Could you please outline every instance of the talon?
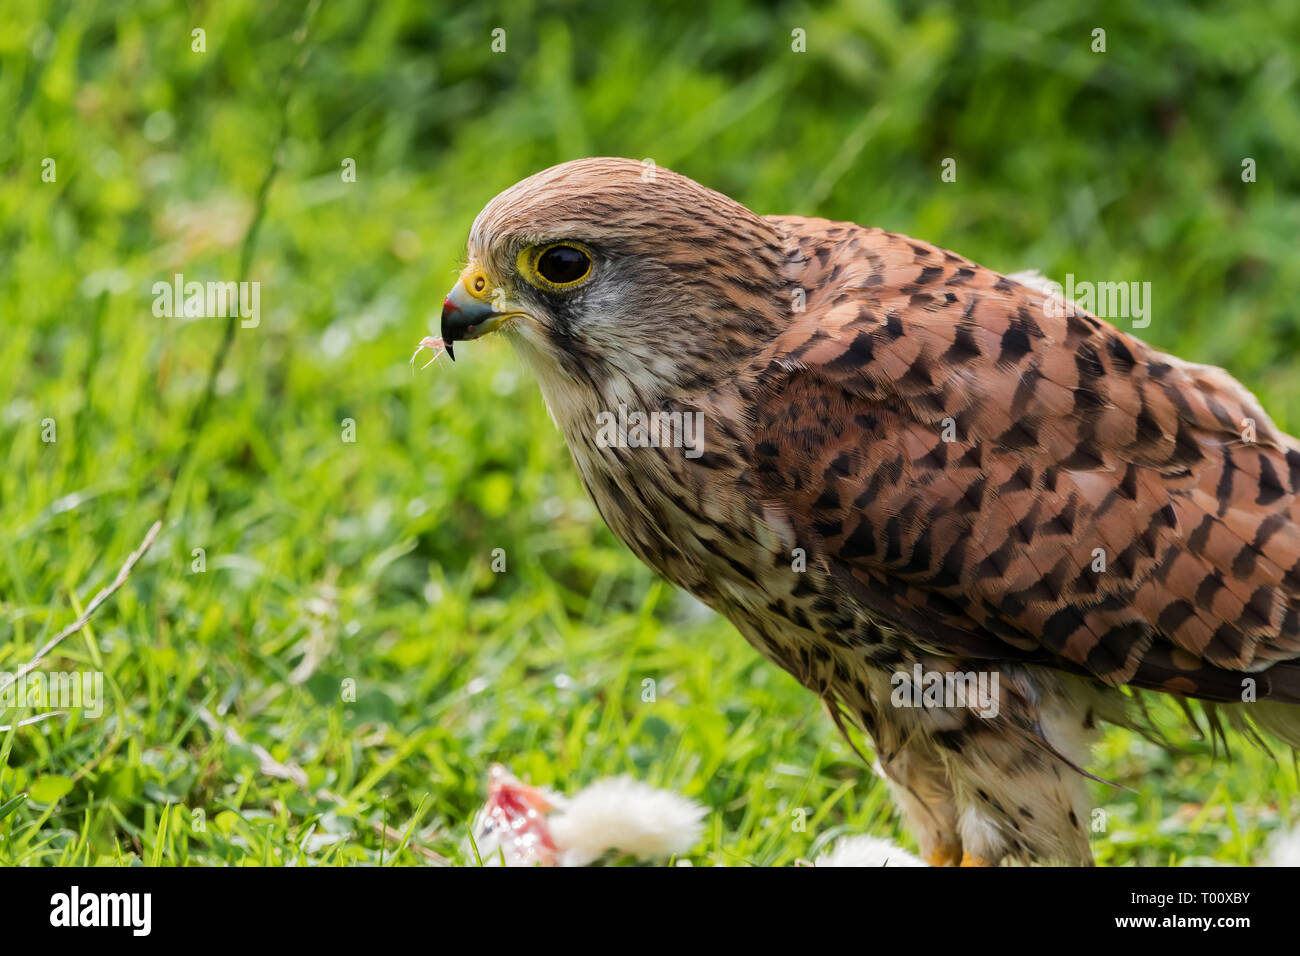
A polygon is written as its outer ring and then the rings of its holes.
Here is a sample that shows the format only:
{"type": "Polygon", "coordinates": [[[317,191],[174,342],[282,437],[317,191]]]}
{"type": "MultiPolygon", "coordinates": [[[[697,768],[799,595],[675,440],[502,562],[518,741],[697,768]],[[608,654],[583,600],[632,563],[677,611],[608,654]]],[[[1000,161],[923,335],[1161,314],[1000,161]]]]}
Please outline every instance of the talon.
{"type": "Polygon", "coordinates": [[[944,867],[956,865],[965,859],[960,848],[956,846],[939,846],[925,855],[925,862],[929,865],[935,867],[944,867]]]}
{"type": "Polygon", "coordinates": [[[963,853],[961,858],[960,867],[991,867],[997,865],[988,861],[981,857],[975,856],[968,853],[963,853]]]}

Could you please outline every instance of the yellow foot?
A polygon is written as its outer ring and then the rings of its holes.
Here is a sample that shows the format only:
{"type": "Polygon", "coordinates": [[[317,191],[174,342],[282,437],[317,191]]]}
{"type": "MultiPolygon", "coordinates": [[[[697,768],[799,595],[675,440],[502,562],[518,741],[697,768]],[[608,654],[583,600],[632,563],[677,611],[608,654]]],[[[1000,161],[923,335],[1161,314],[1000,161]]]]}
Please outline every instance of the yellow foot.
{"type": "Polygon", "coordinates": [[[997,865],[980,857],[972,855],[968,853],[963,853],[960,863],[960,867],[989,867],[997,865]]]}
{"type": "Polygon", "coordinates": [[[957,865],[963,858],[960,847],[952,846],[938,846],[925,856],[925,862],[929,865],[935,867],[943,867],[957,865]]]}

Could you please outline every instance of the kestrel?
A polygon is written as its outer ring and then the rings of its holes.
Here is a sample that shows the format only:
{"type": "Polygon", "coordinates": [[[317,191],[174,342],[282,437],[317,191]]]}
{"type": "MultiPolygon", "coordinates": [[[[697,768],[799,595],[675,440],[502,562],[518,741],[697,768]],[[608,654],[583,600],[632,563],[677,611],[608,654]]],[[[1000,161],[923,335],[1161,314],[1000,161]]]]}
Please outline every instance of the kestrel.
{"type": "Polygon", "coordinates": [[[1277,429],[1252,396],[1224,371],[1168,356],[1040,288],[919,240],[855,224],[789,216],[764,216],[679,174],[631,160],[600,158],[563,163],[516,184],[489,202],[471,227],[467,265],[442,307],[446,346],[500,329],[533,371],[587,489],[607,524],[642,561],[729,619],[756,649],[822,698],[841,729],[846,718],[871,736],[880,768],[929,863],[1091,862],[1085,769],[1099,722],[1129,723],[1134,697],[1125,687],[1201,699],[1216,729],[1222,719],[1300,744],[1300,487],[1300,443],[1277,429]]]}

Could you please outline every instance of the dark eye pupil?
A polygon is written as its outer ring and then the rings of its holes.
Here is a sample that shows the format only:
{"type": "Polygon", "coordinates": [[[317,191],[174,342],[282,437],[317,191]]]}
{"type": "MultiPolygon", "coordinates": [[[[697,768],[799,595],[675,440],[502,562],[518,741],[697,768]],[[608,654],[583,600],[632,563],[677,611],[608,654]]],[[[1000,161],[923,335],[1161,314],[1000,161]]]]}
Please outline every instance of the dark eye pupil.
{"type": "Polygon", "coordinates": [[[537,269],[542,277],[554,283],[561,284],[572,282],[582,278],[590,268],[590,258],[579,249],[569,246],[556,246],[544,252],[538,260],[537,269]]]}

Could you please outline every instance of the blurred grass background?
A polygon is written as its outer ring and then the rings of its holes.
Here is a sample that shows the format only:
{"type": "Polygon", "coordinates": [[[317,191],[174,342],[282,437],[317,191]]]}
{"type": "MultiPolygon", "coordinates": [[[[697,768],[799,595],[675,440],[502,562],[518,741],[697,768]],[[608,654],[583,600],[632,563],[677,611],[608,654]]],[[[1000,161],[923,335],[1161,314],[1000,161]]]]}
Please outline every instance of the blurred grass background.
{"type": "MultiPolygon", "coordinates": [[[[0,863],[412,863],[463,858],[460,845],[494,759],[535,782],[570,790],[622,771],[697,797],[713,811],[696,865],[791,864],[842,832],[898,833],[883,787],[840,741],[812,697],[756,656],[730,626],[660,583],[610,536],[588,502],[537,391],[502,341],[489,340],[417,375],[407,361],[456,275],[471,218],[495,193],[542,167],[584,155],[650,157],[765,212],[822,215],[916,234],[1006,272],[1036,267],[1055,279],[1151,281],[1154,321],[1139,336],[1190,359],[1223,364],[1258,394],[1281,426],[1300,430],[1300,163],[1300,9],[1293,2],[1099,4],[1087,12],[1054,2],[661,2],[639,13],[613,4],[337,0],[322,4],[15,1],[0,10],[0,584],[0,670],[15,671],[108,581],[170,499],[163,535],[117,597],[43,665],[46,670],[103,669],[109,702],[99,720],[75,713],[0,735],[0,863]],[[239,279],[242,255],[261,288],[261,326],[236,331],[202,428],[191,427],[226,321],[154,317],[153,282],[239,279]],[[506,550],[507,573],[490,571],[494,548],[506,550]],[[956,159],[956,182],[939,180],[946,157],[956,159]],[[1241,182],[1245,157],[1256,161],[1257,182],[1241,182]],[[806,30],[806,53],[792,52],[793,29],[806,30]],[[1106,53],[1092,52],[1094,28],[1106,30],[1106,53]],[[493,29],[505,29],[506,52],[491,51],[493,29]],[[56,421],[57,442],[42,441],[43,420],[56,421]]],[[[1292,763],[1239,744],[1228,762],[1178,724],[1171,705],[1159,714],[1187,753],[1171,755],[1124,731],[1108,732],[1094,770],[1131,790],[1092,786],[1106,825],[1093,842],[1101,864],[1249,863],[1300,808],[1292,763]]]]}

